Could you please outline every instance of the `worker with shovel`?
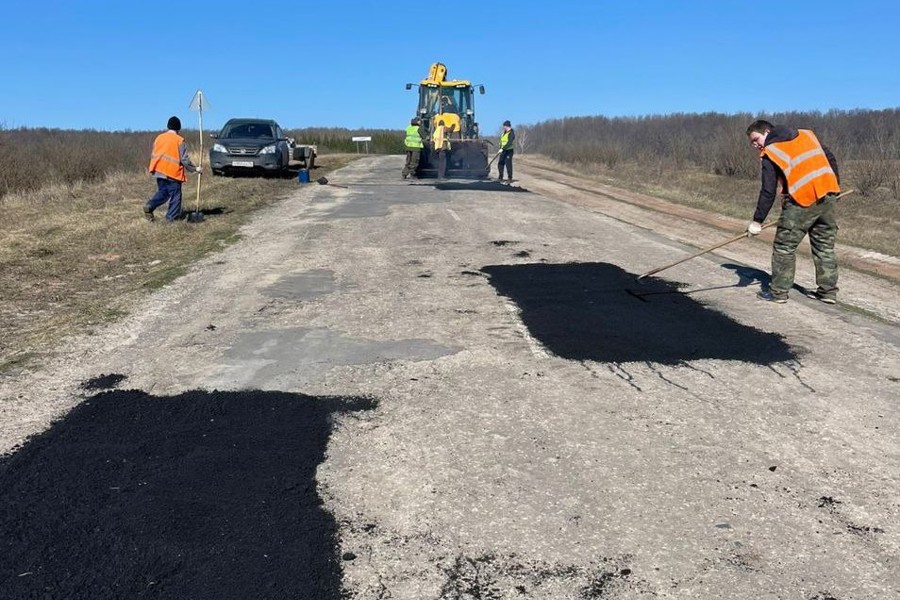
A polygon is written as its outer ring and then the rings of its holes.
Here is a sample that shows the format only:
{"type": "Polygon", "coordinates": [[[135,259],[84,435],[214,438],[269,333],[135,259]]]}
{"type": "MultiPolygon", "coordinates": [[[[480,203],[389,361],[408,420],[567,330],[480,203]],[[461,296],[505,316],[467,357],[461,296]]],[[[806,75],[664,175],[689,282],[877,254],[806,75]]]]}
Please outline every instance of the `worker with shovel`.
{"type": "Polygon", "coordinates": [[[775,199],[777,185],[780,180],[782,187],[782,212],[777,224],[772,255],[772,272],[769,290],[762,290],[757,294],[760,299],[777,303],[787,303],[788,293],[794,282],[796,260],[795,251],[804,237],[809,236],[816,276],[817,290],[808,295],[828,304],[836,304],[838,268],[834,247],[837,230],[835,207],[840,190],[837,162],[833,154],[821,144],[811,130],[775,126],[764,120],[757,120],[750,125],[746,132],[752,146],[759,152],[762,182],[755,213],[747,229],[749,234],[758,235],[775,199]]]}
{"type": "Polygon", "coordinates": [[[511,182],[513,178],[513,160],[515,136],[515,132],[511,126],[511,122],[507,120],[503,122],[503,128],[500,135],[498,152],[499,158],[498,164],[499,174],[499,180],[503,182],[504,168],[506,168],[508,179],[511,182]]]}
{"type": "Polygon", "coordinates": [[[159,206],[168,202],[166,221],[173,222],[181,216],[182,194],[182,184],[186,179],[185,171],[200,173],[201,167],[193,165],[188,155],[184,138],[180,136],[181,122],[177,116],[171,116],[167,123],[167,131],[157,136],[154,142],[149,165],[149,172],[156,180],[158,188],[156,193],[142,208],[147,221],[154,221],[153,211],[159,206]]]}

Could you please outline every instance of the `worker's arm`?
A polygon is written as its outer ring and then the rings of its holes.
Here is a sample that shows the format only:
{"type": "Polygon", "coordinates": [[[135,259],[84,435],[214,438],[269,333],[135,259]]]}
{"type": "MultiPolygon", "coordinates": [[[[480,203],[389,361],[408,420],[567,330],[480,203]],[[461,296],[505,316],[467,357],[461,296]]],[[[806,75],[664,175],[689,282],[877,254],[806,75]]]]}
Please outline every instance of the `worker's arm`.
{"type": "Polygon", "coordinates": [[[773,162],[767,157],[761,158],[761,187],[758,198],[757,205],[753,218],[753,221],[760,224],[764,222],[774,203],[776,195],[778,177],[777,168],[773,162]]]}
{"type": "Polygon", "coordinates": [[[187,171],[192,172],[199,172],[200,168],[196,166],[192,163],[188,154],[187,147],[185,143],[181,143],[179,146],[180,161],[187,171]]]}
{"type": "Polygon", "coordinates": [[[826,157],[828,161],[838,180],[838,184],[840,184],[840,178],[837,161],[835,157],[828,147],[823,145],[822,147],[826,157]]]}

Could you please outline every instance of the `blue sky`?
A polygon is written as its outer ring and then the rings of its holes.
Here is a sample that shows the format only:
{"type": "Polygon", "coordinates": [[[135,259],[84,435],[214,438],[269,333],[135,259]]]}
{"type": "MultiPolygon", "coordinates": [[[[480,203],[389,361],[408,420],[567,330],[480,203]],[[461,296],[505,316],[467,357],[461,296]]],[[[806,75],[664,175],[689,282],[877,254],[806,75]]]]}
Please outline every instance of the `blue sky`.
{"type": "Polygon", "coordinates": [[[536,1],[374,2],[335,0],[316,2],[203,0],[179,2],[45,0],[41,2],[9,1],[4,8],[0,53],[4,58],[0,104],[0,126],[159,130],[171,114],[178,114],[187,125],[197,126],[188,106],[195,91],[202,88],[212,108],[204,113],[204,128],[215,128],[232,116],[272,117],[288,128],[313,126],[402,128],[414,112],[415,92],[404,90],[404,83],[420,81],[433,61],[446,63],[451,76],[485,84],[488,94],[478,97],[476,111],[485,133],[507,118],[518,124],[575,115],[639,115],[714,111],[728,113],[792,110],[871,109],[900,107],[900,71],[898,67],[900,8],[895,2],[677,0],[548,2],[536,1]]]}

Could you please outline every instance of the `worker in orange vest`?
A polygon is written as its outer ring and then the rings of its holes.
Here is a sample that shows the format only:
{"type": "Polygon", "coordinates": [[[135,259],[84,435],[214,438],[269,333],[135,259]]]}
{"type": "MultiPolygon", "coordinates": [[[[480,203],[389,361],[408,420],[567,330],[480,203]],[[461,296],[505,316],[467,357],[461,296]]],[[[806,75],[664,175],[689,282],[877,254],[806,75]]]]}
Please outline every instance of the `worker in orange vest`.
{"type": "Polygon", "coordinates": [[[817,289],[807,295],[828,304],[836,304],[838,269],[834,246],[838,228],[835,216],[835,207],[840,190],[837,161],[829,149],[822,145],[811,130],[775,126],[764,120],[757,120],[749,126],[746,133],[752,146],[759,152],[762,182],[755,213],[747,229],[751,235],[758,235],[775,199],[777,183],[782,185],[782,211],[778,222],[773,246],[771,283],[768,290],[762,290],[757,294],[760,299],[781,304],[786,302],[795,277],[796,250],[803,238],[809,236],[816,276],[817,289]]]}
{"type": "Polygon", "coordinates": [[[149,165],[149,173],[156,179],[158,188],[156,194],[144,205],[143,212],[148,221],[154,221],[153,211],[159,206],[168,202],[166,221],[173,222],[181,216],[182,193],[182,184],[186,179],[185,171],[200,173],[201,167],[193,165],[188,155],[185,141],[179,134],[181,123],[177,116],[171,116],[167,123],[167,131],[157,136],[154,142],[149,165]]]}

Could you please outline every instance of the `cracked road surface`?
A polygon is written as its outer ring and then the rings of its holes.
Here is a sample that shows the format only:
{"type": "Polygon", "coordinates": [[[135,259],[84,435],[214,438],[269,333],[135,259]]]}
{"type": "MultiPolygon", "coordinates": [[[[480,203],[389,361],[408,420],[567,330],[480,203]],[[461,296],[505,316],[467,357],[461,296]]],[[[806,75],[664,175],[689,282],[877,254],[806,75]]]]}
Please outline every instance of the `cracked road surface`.
{"type": "MultiPolygon", "coordinates": [[[[561,198],[494,186],[444,186],[399,180],[400,157],[367,157],[334,174],[335,186],[307,185],[245,227],[243,241],[200,263],[186,276],[143,302],[130,319],[66,345],[43,369],[0,377],[0,580],[0,597],[531,599],[727,598],[836,600],[900,598],[900,351],[898,326],[860,313],[852,301],[871,280],[845,271],[850,303],[832,308],[794,293],[788,305],[763,304],[754,295],[765,275],[751,251],[747,263],[723,254],[703,256],[639,285],[634,275],[695,251],[658,233],[561,198]]],[[[883,281],[871,285],[879,315],[898,314],[897,287],[883,281]]],[[[811,267],[800,258],[797,283],[808,286],[811,267]]]]}

